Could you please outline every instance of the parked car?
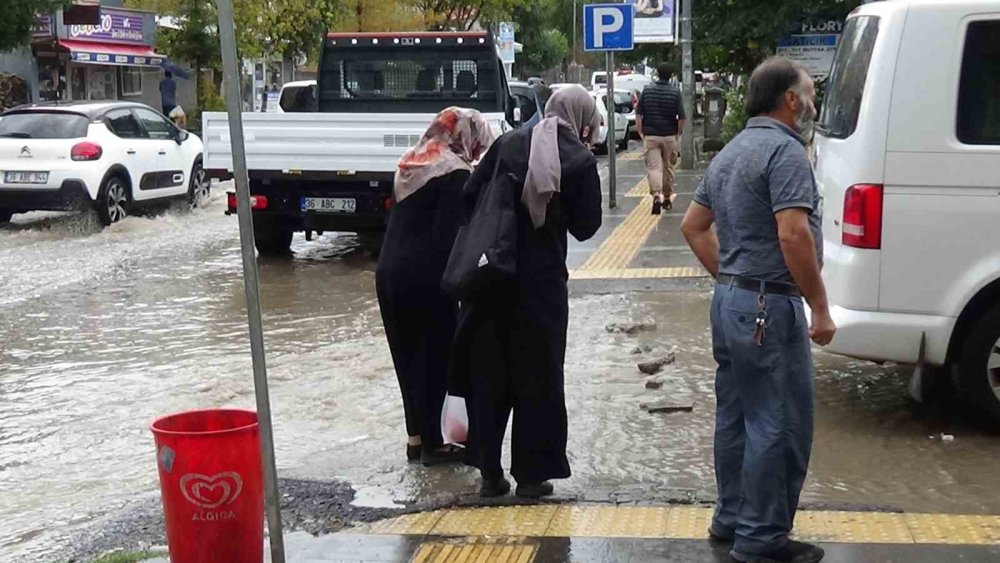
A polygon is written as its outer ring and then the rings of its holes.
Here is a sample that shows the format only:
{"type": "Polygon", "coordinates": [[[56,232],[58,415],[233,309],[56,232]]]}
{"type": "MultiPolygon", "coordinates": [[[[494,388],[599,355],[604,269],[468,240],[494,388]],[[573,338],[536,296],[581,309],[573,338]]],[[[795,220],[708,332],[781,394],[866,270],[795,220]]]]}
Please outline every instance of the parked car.
{"type": "Polygon", "coordinates": [[[1000,423],[1000,127],[1000,66],[1000,11],[995,0],[923,0],[865,4],[849,15],[833,66],[816,136],[816,174],[825,203],[823,226],[825,254],[824,276],[838,333],[828,348],[832,352],[869,360],[917,364],[919,373],[948,376],[971,407],[1000,423]]]}
{"type": "Polygon", "coordinates": [[[520,110],[520,127],[525,128],[533,127],[544,117],[545,105],[552,94],[552,90],[543,84],[530,84],[526,82],[510,82],[509,86],[511,94],[520,110]]]}
{"type": "Polygon", "coordinates": [[[185,197],[195,206],[209,196],[210,182],[202,166],[202,140],[197,136],[178,128],[159,112],[146,105],[129,102],[111,102],[46,103],[19,107],[0,115],[0,222],[9,221],[12,214],[37,210],[94,210],[102,224],[109,225],[123,219],[134,209],[185,197]]]}
{"type": "Polygon", "coordinates": [[[598,140],[595,142],[594,147],[599,153],[605,153],[609,150],[607,144],[608,132],[607,128],[610,121],[614,129],[614,141],[619,149],[628,149],[628,119],[625,115],[616,111],[613,120],[608,118],[606,91],[591,92],[597,106],[598,112],[601,118],[601,123],[598,140]]]}
{"type": "Polygon", "coordinates": [[[282,86],[279,97],[279,102],[277,110],[278,113],[288,113],[316,111],[316,80],[307,80],[305,81],[296,81],[287,83],[282,86]]]}

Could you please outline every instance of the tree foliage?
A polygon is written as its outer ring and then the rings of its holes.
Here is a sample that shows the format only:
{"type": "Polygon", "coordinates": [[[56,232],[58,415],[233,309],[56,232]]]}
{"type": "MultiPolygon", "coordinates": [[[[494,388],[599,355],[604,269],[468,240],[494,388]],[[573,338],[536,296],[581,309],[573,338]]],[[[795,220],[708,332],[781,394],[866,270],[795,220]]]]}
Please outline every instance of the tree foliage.
{"type": "Polygon", "coordinates": [[[809,21],[845,19],[848,13],[860,4],[860,0],[773,0],[763,3],[759,0],[700,0],[694,3],[693,24],[697,65],[702,68],[747,75],[763,60],[775,52],[777,41],[793,32],[798,24],[809,21]]]}
{"type": "Polygon", "coordinates": [[[31,29],[37,21],[38,15],[59,10],[67,4],[67,0],[4,0],[2,16],[0,16],[0,52],[5,52],[28,45],[31,37],[31,29]]]}
{"type": "Polygon", "coordinates": [[[418,30],[423,27],[424,19],[417,9],[409,3],[399,0],[344,0],[340,16],[332,28],[334,31],[377,32],[418,30]]]}
{"type": "Polygon", "coordinates": [[[423,14],[425,28],[433,30],[471,30],[477,23],[485,29],[510,17],[515,8],[530,2],[536,2],[540,0],[403,0],[423,14]]]}

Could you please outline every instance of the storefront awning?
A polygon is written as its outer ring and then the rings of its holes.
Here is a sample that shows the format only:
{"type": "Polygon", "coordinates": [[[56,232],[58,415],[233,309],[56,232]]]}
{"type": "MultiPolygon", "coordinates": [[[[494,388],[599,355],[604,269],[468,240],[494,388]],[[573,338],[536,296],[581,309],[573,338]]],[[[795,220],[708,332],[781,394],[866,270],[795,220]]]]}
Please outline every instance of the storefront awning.
{"type": "Polygon", "coordinates": [[[82,63],[127,66],[151,66],[158,67],[167,61],[167,57],[154,52],[152,48],[144,45],[128,45],[112,43],[59,39],[59,45],[69,50],[71,62],[82,63]]]}

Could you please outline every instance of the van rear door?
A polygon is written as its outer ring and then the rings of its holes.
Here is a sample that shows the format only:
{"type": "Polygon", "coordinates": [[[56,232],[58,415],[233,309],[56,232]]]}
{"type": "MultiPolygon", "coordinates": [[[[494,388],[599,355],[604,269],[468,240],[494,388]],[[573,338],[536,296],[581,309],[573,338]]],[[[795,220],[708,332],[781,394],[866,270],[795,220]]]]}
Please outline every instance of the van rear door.
{"type": "Polygon", "coordinates": [[[815,159],[817,181],[823,201],[824,275],[831,304],[854,310],[874,310],[878,309],[881,260],[880,244],[877,238],[881,231],[876,222],[884,175],[884,160],[888,118],[898,42],[905,17],[906,3],[885,3],[869,4],[858,10],[847,20],[831,72],[817,127],[815,159]]]}

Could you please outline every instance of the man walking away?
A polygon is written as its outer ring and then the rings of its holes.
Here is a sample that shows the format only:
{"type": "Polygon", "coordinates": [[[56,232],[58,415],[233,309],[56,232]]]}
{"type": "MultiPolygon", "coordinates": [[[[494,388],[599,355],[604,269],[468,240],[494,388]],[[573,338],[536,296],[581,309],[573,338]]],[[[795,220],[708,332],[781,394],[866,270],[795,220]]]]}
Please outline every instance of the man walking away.
{"type": "Polygon", "coordinates": [[[811,129],[815,115],[815,86],[804,68],[788,59],[774,57],[761,64],[751,76],[747,98],[748,126],[713,159],[682,223],[682,232],[696,255],[717,281],[711,311],[714,356],[718,364],[716,383],[717,406],[714,450],[718,498],[709,534],[711,541],[734,542],[731,554],[736,561],[814,563],[824,558],[822,548],[789,539],[811,452],[813,429],[814,391],[810,339],[821,346],[829,343],[835,334],[822,277],[821,202],[801,135],[811,129]],[[806,323],[803,295],[812,309],[811,327],[806,323]]]}
{"type": "Polygon", "coordinates": [[[686,120],[681,92],[669,82],[673,74],[672,65],[662,64],[657,67],[658,81],[643,90],[636,109],[636,124],[639,135],[643,138],[644,156],[650,190],[654,198],[652,213],[657,216],[665,206],[668,211],[672,209],[674,178],[674,169],[679,149],[679,136],[683,131],[686,120]]]}
{"type": "Polygon", "coordinates": [[[173,78],[172,72],[165,71],[164,76],[159,85],[159,89],[161,96],[161,103],[164,116],[169,116],[171,111],[177,106],[176,97],[176,83],[173,78]]]}

